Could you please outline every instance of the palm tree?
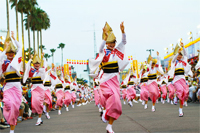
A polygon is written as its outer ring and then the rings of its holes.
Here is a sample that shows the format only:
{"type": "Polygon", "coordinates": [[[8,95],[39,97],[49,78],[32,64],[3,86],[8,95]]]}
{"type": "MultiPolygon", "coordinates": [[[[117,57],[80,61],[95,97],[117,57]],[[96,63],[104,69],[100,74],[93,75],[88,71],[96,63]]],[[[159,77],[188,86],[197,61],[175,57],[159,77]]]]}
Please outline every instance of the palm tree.
{"type": "Polygon", "coordinates": [[[48,58],[50,58],[52,56],[47,53],[45,53],[44,56],[48,62],[48,58]]]}
{"type": "Polygon", "coordinates": [[[61,55],[62,57],[61,62],[61,66],[63,66],[63,49],[65,46],[65,44],[64,43],[60,43],[58,47],[56,48],[61,48],[61,55]]]}
{"type": "Polygon", "coordinates": [[[17,38],[16,36],[17,41],[19,41],[19,37],[18,24],[18,8],[17,4],[18,0],[11,0],[8,2],[12,3],[11,6],[11,10],[14,6],[15,7],[16,17],[16,34],[17,38]]]}
{"type": "Polygon", "coordinates": [[[36,12],[37,18],[38,18],[36,23],[35,28],[37,31],[37,40],[38,52],[39,54],[39,32],[42,28],[43,22],[43,16],[45,13],[45,11],[40,8],[36,8],[36,12]]]}
{"type": "Polygon", "coordinates": [[[9,19],[9,5],[8,0],[6,0],[6,4],[7,14],[7,34],[10,34],[9,19]]]}
{"type": "Polygon", "coordinates": [[[52,55],[52,63],[54,63],[54,52],[57,50],[53,48],[54,49],[50,49],[50,50],[52,54],[51,57],[52,55]]]}
{"type": "MultiPolygon", "coordinates": [[[[31,46],[30,45],[30,23],[31,19],[30,15],[32,10],[34,9],[32,8],[36,8],[33,6],[38,5],[36,1],[37,0],[27,0],[27,2],[26,6],[27,4],[25,12],[26,14],[26,19],[24,19],[25,23],[25,27],[27,31],[28,29],[28,38],[29,50],[31,46]]],[[[30,51],[28,52],[30,53],[30,51]]],[[[30,56],[30,54],[28,55],[30,56]]]]}
{"type": "MultiPolygon", "coordinates": [[[[41,17],[42,23],[41,24],[41,28],[39,32],[40,32],[40,45],[42,45],[42,29],[47,30],[50,26],[50,20],[46,12],[45,12],[43,13],[42,13],[41,17]]],[[[44,48],[40,47],[41,53],[43,53],[43,49],[44,48]]]]}
{"type": "Polygon", "coordinates": [[[46,49],[45,45],[39,45],[39,48],[43,50],[47,50],[46,49]]]}
{"type": "Polygon", "coordinates": [[[37,16],[37,12],[36,7],[33,7],[32,11],[30,13],[29,17],[31,21],[28,22],[30,22],[30,26],[33,33],[33,47],[34,51],[36,51],[35,44],[35,33],[37,22],[38,24],[39,18],[37,16]]]}
{"type": "Polygon", "coordinates": [[[24,29],[23,25],[24,27],[23,20],[23,14],[26,10],[27,2],[27,0],[19,0],[17,4],[18,8],[17,7],[19,13],[20,11],[21,14],[21,23],[22,27],[21,25],[22,29],[22,56],[24,60],[23,61],[23,73],[25,70],[25,61],[24,46],[24,29]]]}

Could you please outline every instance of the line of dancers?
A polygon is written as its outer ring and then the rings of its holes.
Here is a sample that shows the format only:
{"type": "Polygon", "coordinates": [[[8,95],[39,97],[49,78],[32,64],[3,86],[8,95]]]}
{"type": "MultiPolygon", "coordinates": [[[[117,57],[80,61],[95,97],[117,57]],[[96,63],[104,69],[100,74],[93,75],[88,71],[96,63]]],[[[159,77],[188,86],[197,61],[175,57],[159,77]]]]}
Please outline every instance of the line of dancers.
{"type": "Polygon", "coordinates": [[[50,118],[49,110],[50,111],[52,107],[52,101],[56,102],[56,106],[58,107],[58,115],[61,115],[61,109],[64,105],[66,107],[66,111],[69,111],[69,105],[71,104],[73,109],[76,101],[78,101],[78,106],[85,105],[89,102],[90,103],[92,99],[93,95],[92,94],[93,90],[85,83],[84,85],[77,84],[76,77],[73,79],[68,75],[63,73],[59,67],[57,70],[53,63],[51,68],[47,67],[47,62],[43,56],[45,55],[42,53],[42,59],[40,59],[39,55],[35,52],[34,56],[31,55],[31,58],[26,65],[26,69],[23,78],[20,72],[22,69],[22,49],[21,44],[15,39],[13,31],[11,33],[11,38],[8,32],[5,42],[4,51],[0,55],[0,63],[1,61],[0,70],[0,75],[5,77],[5,83],[3,89],[3,99],[4,105],[3,110],[3,114],[6,120],[10,126],[10,133],[14,133],[15,126],[17,125],[17,119],[19,115],[19,110],[22,100],[22,85],[21,81],[26,84],[27,79],[31,79],[31,105],[32,113],[37,113],[38,117],[37,121],[35,125],[38,126],[44,123],[41,117],[44,111],[47,119],[51,119],[50,118]],[[56,100],[51,98],[53,94],[55,94],[56,100]],[[13,41],[16,43],[17,48],[14,46],[13,41]]]}
{"type": "Polygon", "coordinates": [[[159,54],[157,51],[157,59],[153,59],[150,55],[147,61],[141,65],[140,72],[138,76],[134,67],[130,68],[128,72],[126,77],[120,85],[119,78],[119,73],[122,72],[129,62],[126,57],[125,52],[126,37],[124,29],[124,25],[123,21],[120,25],[120,27],[122,34],[122,40],[116,47],[116,38],[111,27],[106,23],[103,29],[103,41],[99,49],[99,53],[95,59],[89,59],[90,76],[94,78],[94,95],[95,103],[99,108],[101,118],[104,123],[108,123],[106,129],[107,133],[114,133],[112,126],[114,121],[117,120],[122,113],[122,108],[120,98],[120,88],[125,105],[128,101],[128,105],[133,106],[132,101],[137,103],[137,99],[141,100],[145,110],[149,107],[147,105],[149,97],[152,102],[152,112],[156,112],[156,102],[158,102],[158,98],[161,98],[161,102],[164,104],[167,97],[170,101],[171,99],[171,104],[177,104],[177,99],[179,99],[180,106],[179,107],[179,117],[183,117],[184,114],[183,109],[183,105],[187,106],[187,101],[189,93],[189,85],[186,77],[193,75],[190,64],[188,62],[187,55],[186,51],[182,42],[180,42],[180,46],[177,45],[174,51],[174,55],[170,58],[168,68],[164,71],[161,65],[159,54]],[[106,44],[106,50],[104,48],[106,44]]]}

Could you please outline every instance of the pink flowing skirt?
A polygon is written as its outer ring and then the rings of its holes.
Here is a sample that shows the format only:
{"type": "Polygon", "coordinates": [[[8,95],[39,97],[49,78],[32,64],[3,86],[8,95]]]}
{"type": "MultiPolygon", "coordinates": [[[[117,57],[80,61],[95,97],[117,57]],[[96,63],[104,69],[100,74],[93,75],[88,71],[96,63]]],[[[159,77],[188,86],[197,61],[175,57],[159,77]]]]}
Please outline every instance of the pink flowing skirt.
{"type": "Polygon", "coordinates": [[[90,99],[92,102],[93,98],[93,94],[91,94],[91,99],[90,99]]]}
{"type": "Polygon", "coordinates": [[[71,94],[71,98],[72,102],[75,102],[76,100],[76,96],[75,92],[72,92],[71,94]]]}
{"type": "Polygon", "coordinates": [[[45,91],[45,101],[44,102],[49,105],[49,109],[53,108],[52,107],[52,98],[51,93],[49,89],[48,89],[46,90],[45,91]]]}
{"type": "Polygon", "coordinates": [[[99,94],[97,89],[95,90],[94,91],[94,95],[95,105],[97,106],[99,103],[99,94]]]}
{"type": "Polygon", "coordinates": [[[150,98],[154,104],[158,98],[159,94],[159,89],[157,83],[155,81],[153,82],[152,83],[148,85],[149,90],[149,94],[150,98]]]}
{"type": "Polygon", "coordinates": [[[57,103],[56,102],[57,106],[61,106],[62,107],[63,106],[63,102],[64,94],[62,89],[60,89],[57,93],[56,91],[57,103]]]}
{"type": "Polygon", "coordinates": [[[145,82],[142,86],[141,84],[141,89],[140,96],[141,100],[148,101],[148,96],[149,98],[148,94],[149,96],[148,91],[148,87],[146,83],[145,82]]]}
{"type": "Polygon", "coordinates": [[[188,86],[186,85],[186,81],[183,79],[181,79],[177,81],[174,83],[174,86],[176,90],[176,94],[179,99],[182,100],[182,104],[181,102],[182,105],[187,98],[188,98],[189,92],[188,86]]]}
{"type": "Polygon", "coordinates": [[[106,102],[105,97],[104,97],[101,89],[99,89],[99,103],[102,107],[106,107],[106,102]]]}
{"type": "Polygon", "coordinates": [[[43,89],[39,87],[37,87],[32,91],[31,92],[31,100],[32,112],[35,113],[42,114],[43,112],[43,107],[44,97],[44,93],[45,93],[43,89]]]}
{"type": "Polygon", "coordinates": [[[64,104],[68,106],[71,102],[72,101],[71,98],[72,100],[70,92],[66,91],[65,94],[64,104]]]}
{"type": "Polygon", "coordinates": [[[127,90],[127,97],[129,101],[132,99],[134,99],[136,96],[136,92],[133,86],[131,88],[130,86],[127,90]]]}
{"type": "Polygon", "coordinates": [[[162,93],[162,97],[165,101],[167,94],[167,90],[166,85],[162,85],[161,88],[162,93]]]}
{"type": "Polygon", "coordinates": [[[21,104],[22,98],[22,92],[18,89],[16,87],[12,87],[14,88],[11,88],[3,92],[3,101],[4,105],[3,110],[3,115],[8,123],[11,125],[17,125],[17,119],[19,115],[19,109],[21,104]]]}
{"type": "Polygon", "coordinates": [[[122,95],[123,99],[126,99],[127,94],[127,90],[125,89],[122,90],[122,95]]]}
{"type": "Polygon", "coordinates": [[[169,95],[169,97],[172,101],[174,97],[175,90],[174,86],[171,84],[170,84],[166,87],[168,87],[169,95]]]}
{"type": "Polygon", "coordinates": [[[105,99],[106,103],[106,110],[105,119],[108,120],[110,116],[111,117],[114,118],[116,121],[122,113],[122,108],[120,98],[120,87],[119,87],[120,85],[118,79],[118,78],[119,77],[115,76],[113,78],[108,80],[108,81],[105,82],[100,84],[100,88],[105,99]]]}

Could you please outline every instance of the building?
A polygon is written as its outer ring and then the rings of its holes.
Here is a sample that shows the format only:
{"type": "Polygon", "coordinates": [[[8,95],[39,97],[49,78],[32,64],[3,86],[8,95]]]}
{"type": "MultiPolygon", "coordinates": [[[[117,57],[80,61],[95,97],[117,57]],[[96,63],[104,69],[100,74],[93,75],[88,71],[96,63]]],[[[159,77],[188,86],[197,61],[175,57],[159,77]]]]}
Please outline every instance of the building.
{"type": "MultiPolygon", "coordinates": [[[[198,58],[198,54],[197,50],[200,50],[200,38],[198,38],[195,40],[190,42],[184,46],[186,49],[188,61],[189,63],[192,67],[193,70],[195,66],[199,57],[198,58]]],[[[164,57],[164,67],[168,68],[169,61],[170,57],[171,57],[173,56],[173,52],[164,57]]]]}

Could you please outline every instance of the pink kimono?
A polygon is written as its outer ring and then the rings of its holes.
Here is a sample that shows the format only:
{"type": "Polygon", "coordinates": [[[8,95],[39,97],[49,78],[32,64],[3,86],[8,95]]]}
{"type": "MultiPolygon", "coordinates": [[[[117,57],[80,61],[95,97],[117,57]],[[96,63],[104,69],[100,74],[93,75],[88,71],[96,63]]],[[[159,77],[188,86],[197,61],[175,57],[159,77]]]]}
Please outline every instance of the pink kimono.
{"type": "Polygon", "coordinates": [[[7,121],[10,125],[17,125],[17,119],[19,115],[19,110],[22,99],[22,92],[20,78],[21,80],[21,74],[19,73],[20,71],[22,60],[21,61],[22,55],[22,49],[20,44],[15,39],[15,43],[18,47],[18,51],[14,58],[11,60],[6,59],[5,61],[3,57],[5,57],[6,51],[3,51],[0,56],[0,77],[3,73],[4,74],[5,80],[6,83],[5,83],[3,91],[3,101],[4,105],[3,110],[3,115],[7,121]]]}

